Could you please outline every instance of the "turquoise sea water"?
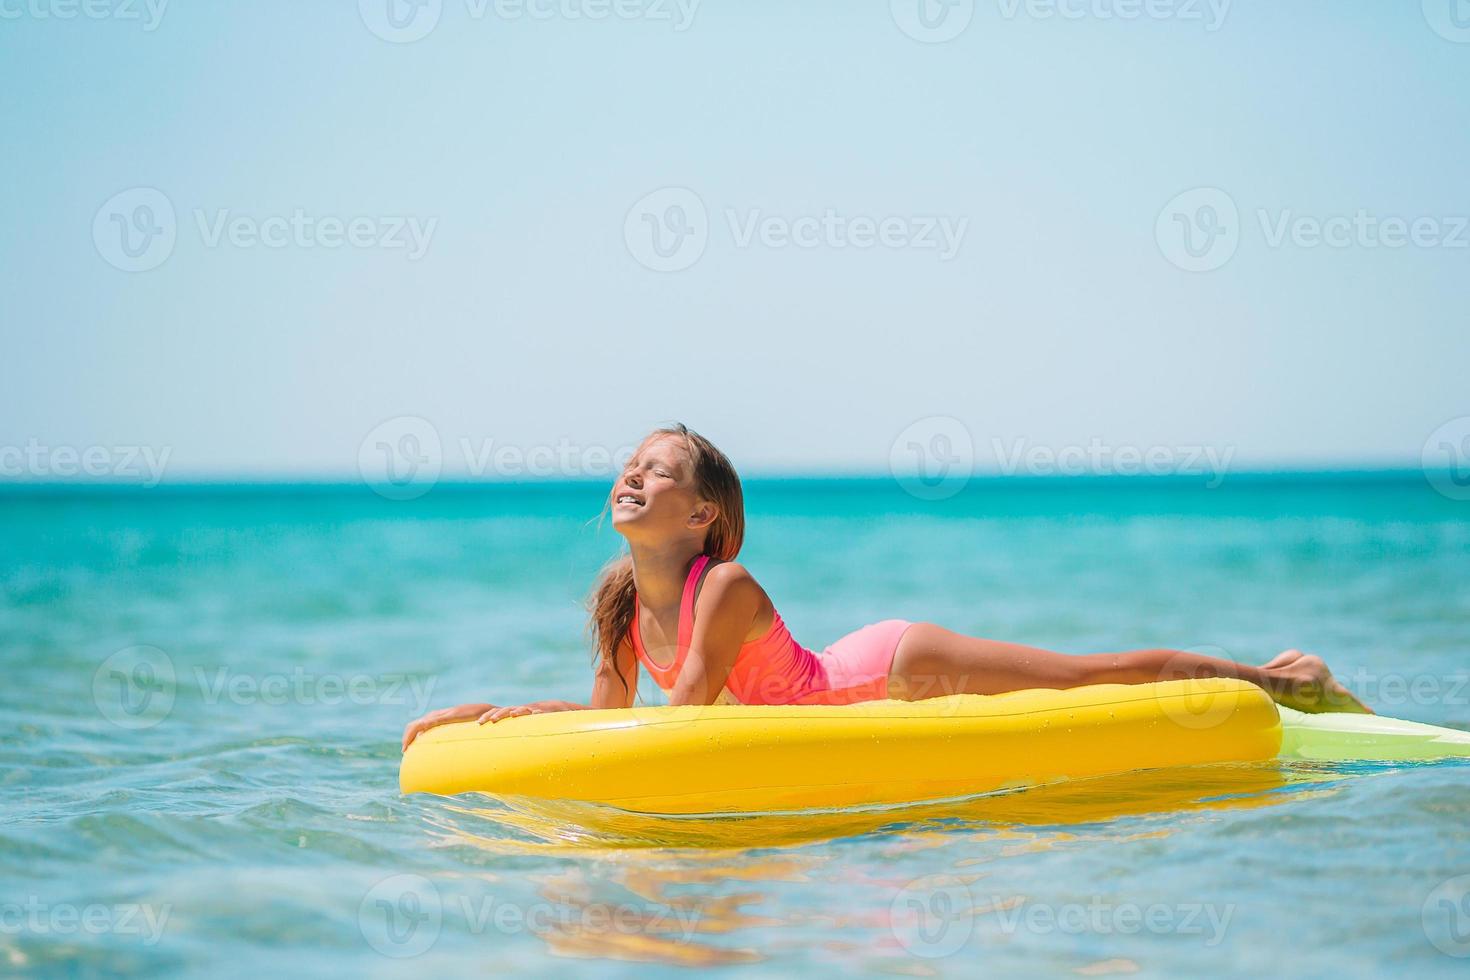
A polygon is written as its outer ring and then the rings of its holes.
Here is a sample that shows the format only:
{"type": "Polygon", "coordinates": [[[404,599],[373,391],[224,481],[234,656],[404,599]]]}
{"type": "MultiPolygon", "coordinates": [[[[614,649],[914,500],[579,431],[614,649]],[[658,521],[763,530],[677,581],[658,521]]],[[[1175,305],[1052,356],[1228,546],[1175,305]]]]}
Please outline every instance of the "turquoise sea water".
{"type": "MultiPolygon", "coordinates": [[[[579,599],[618,541],[595,522],[602,486],[439,487],[415,502],[387,502],[359,486],[0,492],[0,948],[0,973],[86,975],[124,971],[197,975],[673,975],[692,965],[751,973],[1189,975],[1259,973],[1464,975],[1470,959],[1470,765],[1215,767],[1135,776],[895,814],[818,815],[702,826],[476,798],[400,797],[397,739],[405,722],[428,708],[468,700],[586,699],[591,675],[579,599]]],[[[1289,645],[1322,652],[1347,683],[1385,714],[1470,729],[1470,505],[1438,496],[1419,475],[1230,479],[1213,491],[1184,481],[979,481],[950,501],[919,502],[890,481],[751,481],[746,561],[803,644],[818,647],[874,619],[902,617],[1076,652],[1144,646],[1200,647],[1257,663],[1289,645]]]]}

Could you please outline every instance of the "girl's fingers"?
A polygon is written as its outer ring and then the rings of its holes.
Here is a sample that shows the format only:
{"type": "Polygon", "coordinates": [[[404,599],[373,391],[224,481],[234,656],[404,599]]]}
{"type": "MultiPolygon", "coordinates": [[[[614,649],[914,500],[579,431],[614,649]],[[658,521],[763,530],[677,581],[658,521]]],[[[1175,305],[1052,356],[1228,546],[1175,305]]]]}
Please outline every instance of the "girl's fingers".
{"type": "MultiPolygon", "coordinates": [[[[461,708],[446,708],[428,714],[413,721],[405,728],[401,747],[405,751],[418,735],[432,728],[442,725],[466,720],[464,715],[460,714],[461,708]]],[[[479,716],[477,720],[479,724],[498,719],[492,717],[498,711],[507,710],[492,706],[490,710],[479,716]]]]}
{"type": "Polygon", "coordinates": [[[478,719],[478,724],[494,723],[507,718],[521,716],[533,713],[531,707],[522,705],[523,706],[507,706],[495,709],[484,714],[478,719]]]}

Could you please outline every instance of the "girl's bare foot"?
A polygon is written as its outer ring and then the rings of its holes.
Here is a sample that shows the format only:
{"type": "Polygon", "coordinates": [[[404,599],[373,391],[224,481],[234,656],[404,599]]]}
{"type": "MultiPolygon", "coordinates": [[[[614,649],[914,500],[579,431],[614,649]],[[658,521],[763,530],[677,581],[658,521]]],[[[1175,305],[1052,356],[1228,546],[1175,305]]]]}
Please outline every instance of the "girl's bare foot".
{"type": "Polygon", "coordinates": [[[1354,696],[1347,688],[1334,678],[1324,661],[1320,657],[1292,649],[1280,653],[1261,669],[1273,680],[1269,691],[1278,703],[1306,712],[1347,712],[1373,714],[1374,712],[1354,696]]]}

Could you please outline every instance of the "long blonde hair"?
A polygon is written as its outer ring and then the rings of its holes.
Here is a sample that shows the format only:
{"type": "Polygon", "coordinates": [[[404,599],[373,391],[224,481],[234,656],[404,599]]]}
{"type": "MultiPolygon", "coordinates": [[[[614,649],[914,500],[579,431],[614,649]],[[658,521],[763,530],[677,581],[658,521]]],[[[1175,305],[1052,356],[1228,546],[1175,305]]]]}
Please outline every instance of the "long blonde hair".
{"type": "MultiPolygon", "coordinates": [[[[661,436],[681,437],[691,462],[696,494],[703,499],[714,502],[718,509],[717,517],[707,530],[702,553],[722,561],[734,560],[741,548],[745,529],[742,486],[730,459],[707,439],[680,423],[652,430],[641,445],[661,436]]],[[[595,655],[613,666],[626,690],[628,683],[616,666],[616,650],[631,629],[636,601],[632,557],[625,552],[606,565],[588,599],[589,625],[595,655]]]]}

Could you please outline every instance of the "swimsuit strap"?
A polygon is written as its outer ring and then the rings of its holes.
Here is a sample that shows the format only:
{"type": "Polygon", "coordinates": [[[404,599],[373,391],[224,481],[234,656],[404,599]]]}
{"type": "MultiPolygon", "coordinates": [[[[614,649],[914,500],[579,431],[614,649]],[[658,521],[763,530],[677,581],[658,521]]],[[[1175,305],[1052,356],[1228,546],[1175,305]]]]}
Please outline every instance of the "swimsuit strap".
{"type": "Polygon", "coordinates": [[[678,644],[674,664],[676,669],[681,666],[692,638],[695,591],[701,573],[710,560],[710,555],[700,555],[694,563],[686,581],[682,597],[678,626],[678,644]]]}

